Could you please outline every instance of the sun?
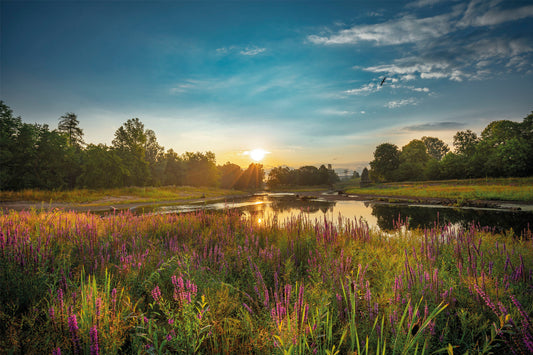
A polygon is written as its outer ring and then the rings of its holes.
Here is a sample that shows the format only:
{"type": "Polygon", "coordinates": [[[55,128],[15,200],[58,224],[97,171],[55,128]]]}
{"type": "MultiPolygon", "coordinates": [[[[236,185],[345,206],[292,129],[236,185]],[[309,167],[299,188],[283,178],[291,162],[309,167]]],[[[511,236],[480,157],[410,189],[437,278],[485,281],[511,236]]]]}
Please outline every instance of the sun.
{"type": "Polygon", "coordinates": [[[248,153],[250,157],[253,161],[258,162],[262,161],[268,152],[262,149],[254,149],[248,152],[248,153]]]}

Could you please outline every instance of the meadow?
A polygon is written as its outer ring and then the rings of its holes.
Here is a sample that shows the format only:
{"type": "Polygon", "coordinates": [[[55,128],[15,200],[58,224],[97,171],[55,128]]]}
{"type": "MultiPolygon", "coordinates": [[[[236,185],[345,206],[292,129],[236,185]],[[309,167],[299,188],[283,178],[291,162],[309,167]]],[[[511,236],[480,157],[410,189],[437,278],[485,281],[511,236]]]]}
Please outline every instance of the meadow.
{"type": "Polygon", "coordinates": [[[350,194],[359,194],[385,196],[396,196],[426,198],[435,198],[463,200],[493,200],[516,201],[522,201],[526,202],[533,201],[533,178],[491,178],[489,179],[453,180],[437,181],[409,182],[400,182],[379,184],[364,188],[354,187],[348,187],[346,192],[350,194]]]}
{"type": "Polygon", "coordinates": [[[132,187],[97,189],[46,190],[36,189],[28,189],[17,191],[0,191],[0,201],[23,201],[43,203],[51,203],[55,202],[66,203],[81,203],[89,205],[105,205],[112,204],[131,203],[182,200],[187,200],[205,198],[222,198],[226,196],[245,195],[245,192],[229,189],[225,189],[210,187],[174,186],[152,187],[132,187]]]}
{"type": "Polygon", "coordinates": [[[45,212],[31,211],[0,213],[0,352],[32,354],[131,354],[200,353],[346,354],[503,353],[525,354],[533,352],[533,233],[529,230],[496,234],[492,230],[474,225],[466,228],[435,224],[432,228],[413,230],[399,216],[392,231],[371,230],[363,220],[347,219],[314,221],[301,214],[283,222],[243,220],[235,211],[211,213],[136,215],[126,212],[97,215],[56,210],[45,212]]]}

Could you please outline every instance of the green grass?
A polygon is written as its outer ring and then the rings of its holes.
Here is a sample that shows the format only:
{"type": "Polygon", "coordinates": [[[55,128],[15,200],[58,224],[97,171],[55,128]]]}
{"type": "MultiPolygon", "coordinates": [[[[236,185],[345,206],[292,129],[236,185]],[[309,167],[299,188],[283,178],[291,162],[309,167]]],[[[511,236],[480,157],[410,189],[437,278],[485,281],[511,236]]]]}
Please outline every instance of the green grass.
{"type": "Polygon", "coordinates": [[[382,196],[394,196],[428,198],[436,198],[466,200],[498,200],[521,201],[533,201],[533,178],[511,178],[507,179],[484,179],[462,180],[431,181],[419,182],[403,182],[374,185],[366,188],[353,187],[348,189],[346,193],[353,194],[360,194],[382,196]]]}
{"type": "Polygon", "coordinates": [[[214,198],[235,195],[243,195],[247,192],[208,187],[172,186],[166,186],[164,187],[132,187],[108,189],[79,189],[59,191],[55,191],[32,189],[28,189],[20,191],[0,191],[0,201],[18,201],[41,202],[49,203],[53,202],[66,203],[81,203],[93,205],[98,205],[145,202],[198,199],[203,197],[208,198],[214,198]]]}

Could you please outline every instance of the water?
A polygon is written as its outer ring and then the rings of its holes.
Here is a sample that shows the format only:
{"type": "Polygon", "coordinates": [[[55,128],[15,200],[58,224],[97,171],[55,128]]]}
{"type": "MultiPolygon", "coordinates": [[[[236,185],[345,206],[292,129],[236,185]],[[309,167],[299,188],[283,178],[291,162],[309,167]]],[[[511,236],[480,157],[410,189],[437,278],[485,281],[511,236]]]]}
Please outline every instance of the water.
{"type": "Polygon", "coordinates": [[[456,208],[437,206],[418,206],[391,204],[363,201],[346,200],[302,199],[291,193],[273,193],[257,195],[232,201],[203,204],[175,205],[137,208],[136,212],[171,213],[185,213],[202,209],[209,210],[220,210],[226,208],[236,209],[240,211],[244,218],[251,219],[260,224],[269,219],[276,219],[281,222],[303,212],[312,221],[324,222],[324,217],[333,222],[337,221],[339,217],[361,219],[365,220],[370,226],[385,230],[394,229],[394,223],[400,216],[402,220],[408,219],[410,227],[432,227],[437,221],[442,224],[449,223],[460,226],[467,227],[473,222],[480,226],[493,228],[497,231],[504,231],[512,228],[515,232],[519,233],[528,228],[533,228],[533,211],[516,211],[499,209],[465,208],[456,208]]]}

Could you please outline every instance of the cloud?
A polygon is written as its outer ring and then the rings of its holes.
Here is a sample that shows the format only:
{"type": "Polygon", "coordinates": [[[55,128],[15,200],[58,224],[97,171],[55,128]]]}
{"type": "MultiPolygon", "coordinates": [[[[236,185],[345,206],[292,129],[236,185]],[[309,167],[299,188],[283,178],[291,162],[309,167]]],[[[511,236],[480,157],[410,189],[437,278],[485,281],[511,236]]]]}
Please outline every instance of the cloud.
{"type": "Polygon", "coordinates": [[[250,56],[254,56],[265,52],[266,50],[266,48],[251,47],[248,47],[238,53],[242,54],[240,55],[250,56]]]}
{"type": "Polygon", "coordinates": [[[351,89],[344,91],[343,94],[350,95],[367,95],[378,91],[382,88],[381,87],[378,83],[369,83],[359,88],[351,89]]]}
{"type": "Polygon", "coordinates": [[[407,126],[401,129],[407,131],[438,131],[453,130],[457,130],[463,128],[466,124],[458,122],[442,121],[444,122],[425,123],[416,125],[407,126]]]}
{"type": "Polygon", "coordinates": [[[408,105],[415,105],[418,103],[417,102],[414,98],[410,98],[408,99],[404,99],[391,101],[386,104],[385,107],[387,107],[390,109],[397,108],[408,105]]]}
{"type": "Polygon", "coordinates": [[[421,18],[416,18],[410,14],[397,19],[378,24],[354,26],[348,29],[341,30],[328,36],[310,35],[306,38],[314,44],[329,45],[356,44],[360,42],[373,42],[377,45],[395,45],[409,43],[414,43],[426,40],[438,38],[452,31],[452,24],[450,20],[451,14],[444,14],[431,17],[421,18]]]}
{"type": "Polygon", "coordinates": [[[265,48],[254,46],[241,47],[237,46],[228,46],[230,47],[225,47],[217,48],[216,51],[217,55],[225,56],[228,55],[233,54],[237,54],[245,56],[255,56],[266,52],[268,50],[265,48]]]}
{"type": "Polygon", "coordinates": [[[446,1],[448,0],[418,0],[407,4],[406,7],[417,8],[425,7],[428,6],[432,6],[446,1]]]}
{"type": "MultiPolygon", "coordinates": [[[[533,5],[521,6],[509,8],[515,4],[499,0],[473,0],[466,4],[453,1],[444,13],[429,17],[416,17],[418,8],[444,3],[440,0],[417,0],[405,6],[411,9],[409,14],[402,14],[398,18],[369,25],[355,25],[345,29],[307,36],[308,41],[317,45],[331,46],[336,45],[357,45],[363,43],[370,43],[376,46],[397,45],[400,53],[410,52],[411,56],[393,59],[388,63],[361,68],[366,71],[385,74],[389,76],[396,75],[398,79],[405,81],[413,80],[417,78],[428,79],[447,79],[452,81],[477,80],[509,70],[528,72],[533,71],[533,40],[524,33],[510,34],[496,31],[493,27],[509,22],[533,17],[533,5]],[[479,32],[471,27],[487,27],[487,31],[479,32]]],[[[372,92],[372,87],[362,87],[344,93],[360,95],[372,92]]]]}
{"type": "Polygon", "coordinates": [[[529,5],[510,9],[503,9],[499,7],[500,1],[473,0],[469,4],[463,16],[457,24],[461,28],[474,26],[472,27],[492,26],[501,24],[507,22],[519,20],[530,17],[533,17],[533,5],[529,5]]]}

